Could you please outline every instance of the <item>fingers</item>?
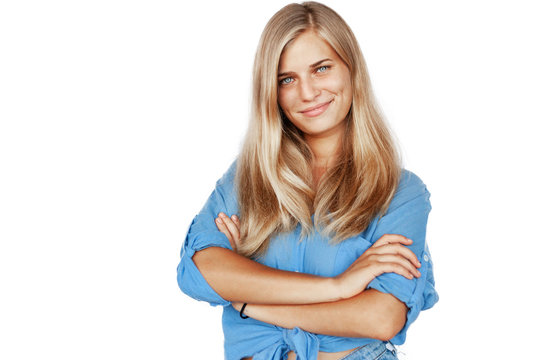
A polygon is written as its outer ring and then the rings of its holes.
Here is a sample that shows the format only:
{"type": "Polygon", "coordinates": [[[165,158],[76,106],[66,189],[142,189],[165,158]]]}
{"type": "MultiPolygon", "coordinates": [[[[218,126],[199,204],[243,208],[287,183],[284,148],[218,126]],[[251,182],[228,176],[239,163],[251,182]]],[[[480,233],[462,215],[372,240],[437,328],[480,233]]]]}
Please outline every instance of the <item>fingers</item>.
{"type": "Polygon", "coordinates": [[[379,254],[377,255],[388,254],[399,255],[418,268],[422,265],[421,264],[412,250],[400,244],[386,244],[388,245],[383,245],[369,250],[371,254],[379,254]]]}
{"type": "MultiPolygon", "coordinates": [[[[231,235],[232,235],[235,240],[239,239],[240,234],[239,233],[239,228],[236,224],[236,223],[231,220],[227,215],[222,212],[218,214],[221,219],[225,224],[231,235]]],[[[233,217],[237,217],[234,214],[233,217]]]]}
{"type": "Polygon", "coordinates": [[[229,241],[231,246],[236,253],[236,244],[228,228],[224,222],[221,218],[222,217],[219,217],[214,220],[219,231],[226,235],[229,241]]]}
{"type": "Polygon", "coordinates": [[[376,260],[380,263],[384,263],[379,265],[382,268],[387,269],[389,264],[392,272],[396,272],[410,279],[414,277],[420,277],[421,275],[415,266],[407,259],[402,256],[398,255],[388,254],[378,255],[376,260]]]}
{"type": "Polygon", "coordinates": [[[240,228],[240,221],[237,215],[232,215],[231,218],[233,222],[236,226],[239,230],[240,228]]]}
{"type": "Polygon", "coordinates": [[[222,212],[220,212],[215,220],[217,226],[219,231],[220,231],[226,235],[234,251],[236,251],[237,247],[240,237],[240,231],[239,229],[240,225],[238,217],[235,215],[232,216],[232,221],[227,215],[222,212]]]}
{"type": "Polygon", "coordinates": [[[398,253],[406,258],[417,267],[420,267],[421,265],[415,254],[408,248],[404,247],[412,244],[414,242],[412,240],[402,235],[396,234],[384,234],[373,244],[370,250],[375,253],[398,253]]]}
{"type": "Polygon", "coordinates": [[[411,245],[413,241],[410,239],[404,236],[397,234],[385,234],[379,238],[372,246],[373,247],[377,247],[389,244],[396,243],[400,243],[406,245],[411,245]]]}
{"type": "Polygon", "coordinates": [[[399,262],[381,262],[377,264],[377,276],[383,273],[395,273],[401,275],[410,280],[411,280],[415,277],[420,277],[419,272],[415,270],[418,274],[418,275],[411,273],[410,269],[409,269],[401,264],[399,262]]]}
{"type": "Polygon", "coordinates": [[[393,272],[401,275],[409,279],[416,277],[420,277],[420,273],[417,268],[421,268],[421,264],[413,251],[406,247],[407,246],[412,244],[412,240],[402,235],[396,234],[385,234],[375,242],[369,250],[369,256],[371,260],[377,262],[376,267],[381,273],[386,272],[393,272]]]}

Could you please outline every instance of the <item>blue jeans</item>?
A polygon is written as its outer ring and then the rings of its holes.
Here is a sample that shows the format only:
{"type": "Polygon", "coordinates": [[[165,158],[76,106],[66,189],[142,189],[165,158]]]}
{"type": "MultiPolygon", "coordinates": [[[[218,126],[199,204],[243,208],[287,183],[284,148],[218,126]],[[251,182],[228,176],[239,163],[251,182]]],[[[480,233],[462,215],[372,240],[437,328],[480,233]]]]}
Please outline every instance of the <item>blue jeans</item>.
{"type": "Polygon", "coordinates": [[[394,360],[398,359],[397,355],[397,351],[393,344],[389,342],[376,341],[374,342],[360,347],[356,349],[344,357],[339,360],[394,360]]]}

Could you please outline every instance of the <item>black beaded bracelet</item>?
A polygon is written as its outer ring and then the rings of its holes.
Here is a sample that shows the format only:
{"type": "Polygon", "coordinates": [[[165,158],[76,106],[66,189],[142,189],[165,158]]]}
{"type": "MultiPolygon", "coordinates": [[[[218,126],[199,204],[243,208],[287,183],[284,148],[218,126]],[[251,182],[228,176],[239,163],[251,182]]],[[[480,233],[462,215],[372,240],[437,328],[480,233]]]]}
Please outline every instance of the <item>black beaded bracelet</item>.
{"type": "Polygon", "coordinates": [[[246,319],[250,317],[246,315],[244,313],[245,308],[247,305],[247,303],[244,303],[242,307],[240,312],[240,316],[242,319],[246,319]]]}

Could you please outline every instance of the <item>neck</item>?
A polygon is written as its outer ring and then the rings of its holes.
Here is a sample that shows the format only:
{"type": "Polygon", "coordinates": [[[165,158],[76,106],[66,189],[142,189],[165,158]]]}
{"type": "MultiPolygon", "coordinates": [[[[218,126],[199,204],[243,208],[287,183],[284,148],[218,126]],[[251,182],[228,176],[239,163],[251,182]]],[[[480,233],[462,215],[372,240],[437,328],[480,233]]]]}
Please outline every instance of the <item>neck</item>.
{"type": "Polygon", "coordinates": [[[309,146],[314,156],[313,163],[313,168],[322,168],[327,169],[331,167],[336,163],[341,151],[341,140],[342,142],[341,133],[336,133],[329,136],[319,137],[305,136],[305,139],[309,146]]]}

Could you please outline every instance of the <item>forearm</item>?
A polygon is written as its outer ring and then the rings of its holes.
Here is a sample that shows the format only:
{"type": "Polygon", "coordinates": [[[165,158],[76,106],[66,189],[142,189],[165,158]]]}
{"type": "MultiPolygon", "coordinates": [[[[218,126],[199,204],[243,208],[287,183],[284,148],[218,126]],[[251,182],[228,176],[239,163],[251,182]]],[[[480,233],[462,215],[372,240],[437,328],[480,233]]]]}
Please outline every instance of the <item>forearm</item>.
{"type": "Polygon", "coordinates": [[[249,304],[243,313],[255,319],[286,328],[298,327],[306,331],[319,334],[347,337],[363,337],[388,340],[394,337],[402,328],[406,322],[407,306],[393,296],[370,289],[350,298],[332,302],[303,305],[263,305],[249,304]]]}
{"type": "Polygon", "coordinates": [[[229,301],[257,304],[309,304],[339,300],[341,298],[336,284],[333,278],[326,278],[308,274],[278,270],[258,263],[224,248],[212,247],[194,253],[193,261],[209,285],[223,298],[229,301]]]}

